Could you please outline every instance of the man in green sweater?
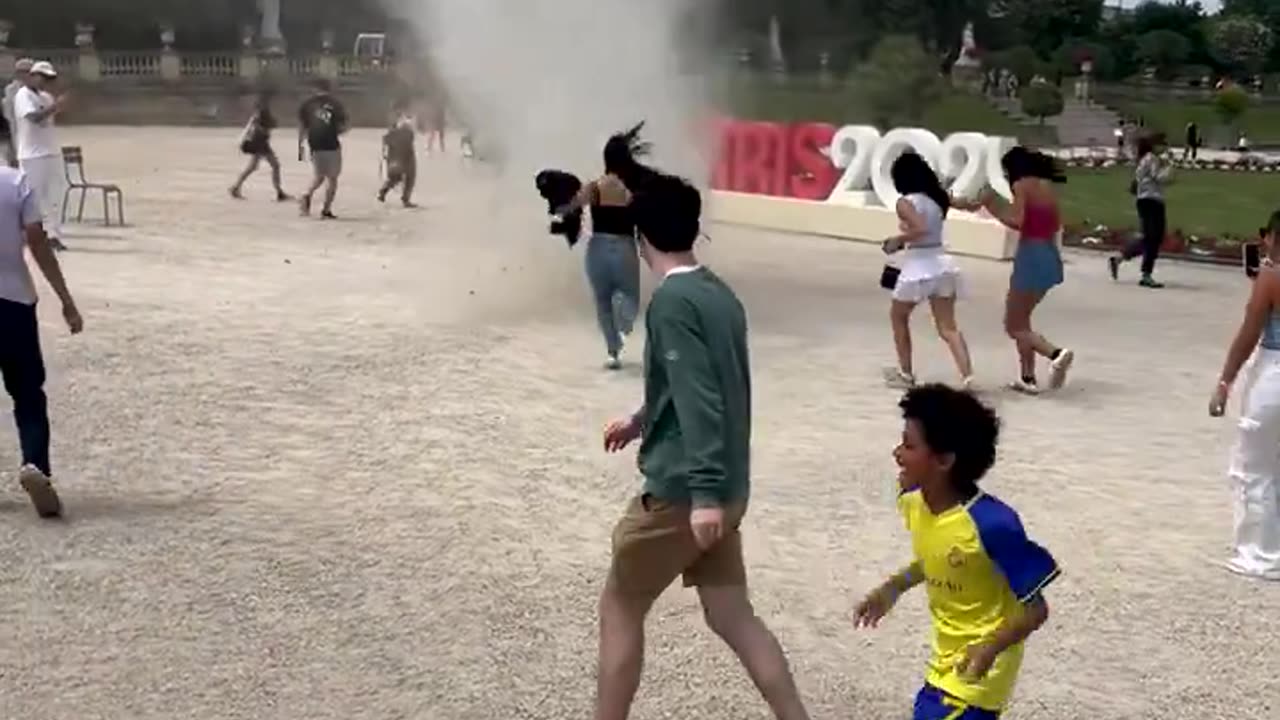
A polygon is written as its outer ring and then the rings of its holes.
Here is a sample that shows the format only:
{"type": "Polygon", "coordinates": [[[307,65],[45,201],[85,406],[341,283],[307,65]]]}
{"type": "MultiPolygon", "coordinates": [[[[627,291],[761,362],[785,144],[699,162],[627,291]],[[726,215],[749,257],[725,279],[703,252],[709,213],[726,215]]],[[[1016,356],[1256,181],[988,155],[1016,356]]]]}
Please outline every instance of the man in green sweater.
{"type": "Polygon", "coordinates": [[[639,467],[645,479],[643,492],[631,502],[614,530],[612,563],[600,604],[600,637],[596,720],[626,720],[642,671],[644,619],[656,598],[682,574],[685,586],[697,588],[709,626],[733,649],[779,720],[808,720],[781,646],[755,613],[749,600],[739,527],[749,500],[751,400],[746,313],[733,291],[711,271],[699,265],[692,248],[700,232],[701,195],[681,179],[660,175],[633,189],[632,211],[641,237],[641,255],[661,281],[650,302],[646,316],[645,405],[635,415],[611,423],[604,432],[605,450],[616,453],[640,438],[639,467]]]}

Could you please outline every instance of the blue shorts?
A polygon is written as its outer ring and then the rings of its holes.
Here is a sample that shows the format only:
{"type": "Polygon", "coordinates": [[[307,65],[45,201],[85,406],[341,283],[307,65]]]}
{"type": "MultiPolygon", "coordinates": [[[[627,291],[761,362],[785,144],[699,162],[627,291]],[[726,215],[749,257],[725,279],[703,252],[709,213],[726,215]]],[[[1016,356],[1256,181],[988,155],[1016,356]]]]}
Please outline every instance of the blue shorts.
{"type": "Polygon", "coordinates": [[[998,720],[1000,713],[970,706],[959,700],[930,685],[925,685],[916,697],[913,720],[998,720]]]}
{"type": "Polygon", "coordinates": [[[1011,280],[1011,288],[1016,291],[1038,294],[1044,293],[1063,282],[1064,278],[1062,258],[1055,241],[1025,240],[1020,241],[1015,255],[1013,272],[1011,280]]]}

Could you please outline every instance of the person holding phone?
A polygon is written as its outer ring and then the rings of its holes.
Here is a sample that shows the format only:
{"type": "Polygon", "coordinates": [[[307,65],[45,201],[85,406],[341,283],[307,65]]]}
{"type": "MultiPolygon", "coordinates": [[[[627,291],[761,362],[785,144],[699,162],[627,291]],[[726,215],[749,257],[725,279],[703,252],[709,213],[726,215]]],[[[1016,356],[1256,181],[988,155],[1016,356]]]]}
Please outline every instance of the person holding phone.
{"type": "Polygon", "coordinates": [[[1280,276],[1275,267],[1280,236],[1280,209],[1271,216],[1262,239],[1262,259],[1242,321],[1229,348],[1226,361],[1210,401],[1209,412],[1212,417],[1223,417],[1229,396],[1239,374],[1252,354],[1253,360],[1245,381],[1237,440],[1231,455],[1229,470],[1234,496],[1234,555],[1225,564],[1228,570],[1252,578],[1280,581],[1280,453],[1276,452],[1280,445],[1280,276]]]}

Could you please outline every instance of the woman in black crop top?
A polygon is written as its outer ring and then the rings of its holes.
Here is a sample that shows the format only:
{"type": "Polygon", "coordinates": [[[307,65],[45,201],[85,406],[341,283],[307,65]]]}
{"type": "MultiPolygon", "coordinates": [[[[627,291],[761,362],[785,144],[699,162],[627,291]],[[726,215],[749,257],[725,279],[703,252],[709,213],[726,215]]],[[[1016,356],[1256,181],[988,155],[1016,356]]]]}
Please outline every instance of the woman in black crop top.
{"type": "Polygon", "coordinates": [[[592,232],[586,251],[586,270],[594,298],[599,326],[605,340],[608,357],[606,367],[613,370],[621,369],[621,352],[639,311],[640,269],[635,227],[630,208],[632,189],[654,174],[653,170],[637,161],[636,157],[647,154],[650,146],[639,137],[643,122],[628,131],[611,136],[604,149],[605,174],[585,185],[573,201],[559,212],[562,216],[578,208],[591,207],[592,232]]]}

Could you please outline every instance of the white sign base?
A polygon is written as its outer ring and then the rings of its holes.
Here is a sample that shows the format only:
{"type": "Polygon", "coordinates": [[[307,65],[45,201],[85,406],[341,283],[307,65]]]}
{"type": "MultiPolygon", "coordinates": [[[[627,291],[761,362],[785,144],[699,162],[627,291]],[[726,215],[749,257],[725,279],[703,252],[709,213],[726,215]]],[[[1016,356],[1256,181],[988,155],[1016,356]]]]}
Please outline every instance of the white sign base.
{"type": "MultiPolygon", "coordinates": [[[[711,190],[708,194],[708,217],[711,221],[790,233],[818,235],[880,244],[886,238],[899,234],[898,219],[895,210],[877,206],[861,206],[711,190]]],[[[944,238],[948,251],[955,254],[1003,261],[1012,259],[1017,246],[1017,235],[993,219],[966,212],[952,211],[948,215],[944,228],[944,238]]]]}

